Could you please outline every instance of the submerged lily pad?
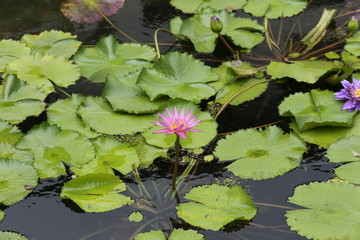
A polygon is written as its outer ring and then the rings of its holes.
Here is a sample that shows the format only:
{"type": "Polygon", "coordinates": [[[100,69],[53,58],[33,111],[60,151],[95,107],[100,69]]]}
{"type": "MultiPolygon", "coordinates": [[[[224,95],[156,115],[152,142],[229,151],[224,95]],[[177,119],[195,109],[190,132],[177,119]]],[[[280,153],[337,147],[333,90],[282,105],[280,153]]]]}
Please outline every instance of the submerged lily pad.
{"type": "Polygon", "coordinates": [[[185,198],[193,202],[182,203],[178,205],[178,216],[187,222],[195,226],[216,231],[221,229],[222,227],[231,222],[238,219],[245,220],[251,220],[256,214],[256,208],[248,194],[239,186],[235,185],[231,187],[213,184],[214,185],[206,185],[193,188],[190,192],[185,195],[185,198]]]}
{"type": "Polygon", "coordinates": [[[168,238],[166,238],[163,232],[159,230],[157,231],[152,230],[152,231],[144,233],[140,233],[136,235],[134,239],[137,240],[164,240],[168,239],[169,240],[203,240],[205,239],[203,235],[193,230],[173,229],[173,230],[168,238]]]}
{"type": "Polygon", "coordinates": [[[142,68],[150,65],[156,54],[153,48],[143,45],[133,43],[123,44],[118,43],[113,35],[109,35],[109,36],[101,38],[97,43],[95,48],[82,48],[75,54],[74,59],[77,64],[80,68],[82,75],[94,82],[104,82],[109,75],[112,75],[117,78],[142,69],[142,68]]]}
{"type": "Polygon", "coordinates": [[[296,122],[298,131],[305,131],[317,127],[322,126],[345,127],[351,127],[353,124],[353,118],[356,112],[342,111],[342,103],[334,100],[334,93],[330,91],[321,91],[314,89],[307,93],[297,93],[286,98],[279,106],[279,111],[282,116],[290,117],[294,117],[296,122]]]}
{"type": "Polygon", "coordinates": [[[268,18],[289,17],[299,13],[307,7],[308,0],[248,0],[244,7],[243,7],[245,11],[259,17],[260,16],[264,16],[268,18]]]}
{"type": "Polygon", "coordinates": [[[8,160],[0,159],[0,203],[7,205],[11,205],[24,199],[31,191],[25,189],[24,186],[27,185],[35,187],[37,185],[38,175],[35,169],[31,165],[14,160],[8,160]]]}
{"type": "Polygon", "coordinates": [[[70,199],[76,203],[82,209],[87,212],[103,212],[112,210],[127,205],[132,204],[133,200],[129,197],[119,194],[120,193],[126,191],[126,185],[117,177],[111,174],[97,173],[99,174],[89,174],[75,178],[65,183],[60,194],[60,197],[70,199]]]}
{"type": "Polygon", "coordinates": [[[16,74],[18,78],[28,83],[36,86],[40,88],[47,93],[53,92],[55,90],[51,81],[57,85],[62,87],[66,87],[74,83],[80,76],[79,70],[76,65],[72,64],[72,62],[65,60],[62,56],[43,55],[37,52],[36,54],[24,56],[16,60],[9,62],[6,67],[6,72],[16,74]]]}
{"type": "Polygon", "coordinates": [[[69,33],[64,32],[55,30],[47,31],[42,32],[38,35],[28,34],[24,35],[21,39],[21,41],[34,50],[41,53],[45,55],[49,55],[62,56],[65,58],[69,58],[75,54],[82,42],[76,40],[76,36],[74,36],[69,33]]]}
{"type": "Polygon", "coordinates": [[[328,61],[314,60],[305,60],[301,61],[294,61],[293,63],[273,62],[270,63],[267,68],[267,73],[272,76],[272,79],[279,79],[283,78],[288,77],[292,78],[299,82],[305,82],[311,84],[316,83],[320,77],[324,75],[328,72],[336,67],[333,62],[328,61]]]}
{"type": "Polygon", "coordinates": [[[215,81],[218,79],[217,75],[211,71],[211,68],[196,60],[190,55],[186,53],[174,52],[170,52],[159,59],[154,65],[154,69],[143,69],[140,74],[137,82],[140,87],[145,90],[146,94],[149,96],[151,101],[153,101],[164,95],[173,98],[178,98],[187,100],[192,102],[199,103],[202,99],[206,99],[215,94],[215,90],[205,83],[215,81]]]}
{"type": "Polygon", "coordinates": [[[0,143],[7,143],[13,146],[23,137],[23,135],[19,129],[15,126],[13,126],[6,122],[0,120],[0,143]]]}
{"type": "Polygon", "coordinates": [[[3,72],[7,63],[16,59],[20,58],[25,55],[28,55],[31,51],[31,49],[25,46],[26,45],[17,41],[6,39],[0,41],[0,72],[3,72]]]}
{"type": "Polygon", "coordinates": [[[219,141],[215,151],[214,155],[219,157],[220,161],[236,160],[226,167],[237,176],[247,179],[253,179],[257,180],[271,178],[282,175],[298,166],[303,154],[306,150],[305,144],[292,134],[283,134],[282,130],[276,126],[272,126],[259,131],[254,129],[241,130],[219,141]]]}
{"type": "Polygon", "coordinates": [[[234,44],[242,48],[250,49],[262,42],[264,38],[262,33],[264,30],[263,26],[259,25],[256,21],[246,18],[242,18],[236,17],[234,13],[231,13],[225,10],[221,11],[217,11],[209,8],[202,10],[200,13],[190,18],[183,21],[180,30],[180,34],[191,40],[198,52],[213,52],[215,48],[218,37],[218,34],[213,32],[210,27],[210,21],[211,17],[216,16],[223,22],[223,28],[220,33],[230,38],[234,44]]]}
{"type": "Polygon", "coordinates": [[[172,5],[186,13],[191,13],[198,12],[202,9],[205,8],[210,7],[217,10],[222,10],[227,9],[231,10],[236,9],[240,9],[246,2],[246,0],[225,0],[227,1],[221,0],[171,0],[170,2],[172,5]]]}
{"type": "Polygon", "coordinates": [[[314,182],[307,185],[301,185],[296,188],[293,196],[289,198],[289,202],[299,205],[308,209],[302,209],[287,211],[286,216],[288,224],[293,231],[297,231],[299,235],[303,236],[309,239],[323,240],[334,239],[343,239],[360,240],[360,234],[359,224],[360,220],[360,206],[357,200],[360,198],[360,187],[345,183],[339,182],[314,182]]]}
{"type": "Polygon", "coordinates": [[[64,162],[74,167],[79,168],[84,164],[90,161],[94,158],[94,148],[91,142],[83,136],[73,131],[67,130],[61,130],[55,126],[50,126],[47,124],[41,124],[30,130],[18,143],[16,147],[21,150],[31,149],[34,155],[34,166],[37,170],[41,178],[47,178],[51,177],[55,178],[62,174],[65,174],[65,168],[62,162],[64,162]]]}
{"type": "Polygon", "coordinates": [[[6,231],[0,231],[0,239],[7,240],[27,240],[29,239],[24,236],[18,233],[6,231]]]}
{"type": "Polygon", "coordinates": [[[141,132],[152,126],[151,122],[155,117],[151,114],[138,114],[138,115],[119,112],[114,112],[112,109],[110,104],[105,100],[101,98],[91,97],[87,97],[83,102],[78,111],[85,125],[93,129],[98,132],[106,134],[115,134],[119,135],[128,134],[133,134],[137,132],[141,132]]]}

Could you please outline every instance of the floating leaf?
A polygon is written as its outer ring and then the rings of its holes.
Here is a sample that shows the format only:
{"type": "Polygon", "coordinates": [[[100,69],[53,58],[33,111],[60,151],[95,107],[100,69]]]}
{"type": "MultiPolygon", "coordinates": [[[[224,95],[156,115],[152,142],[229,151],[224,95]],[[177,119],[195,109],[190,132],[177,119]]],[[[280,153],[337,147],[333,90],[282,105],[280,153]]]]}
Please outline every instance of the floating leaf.
{"type": "Polygon", "coordinates": [[[243,7],[245,11],[254,15],[255,16],[264,16],[268,18],[289,17],[299,13],[306,8],[308,1],[306,0],[248,0],[244,7],[243,7]]]}
{"type": "Polygon", "coordinates": [[[140,134],[136,134],[135,138],[137,142],[133,147],[137,152],[140,162],[140,166],[146,168],[148,168],[153,162],[156,158],[161,157],[162,157],[166,158],[168,149],[159,148],[151,145],[147,144],[144,139],[140,134]]]}
{"type": "Polygon", "coordinates": [[[16,147],[21,150],[32,150],[35,159],[34,166],[37,170],[41,178],[47,178],[51,177],[55,178],[62,174],[65,174],[65,168],[62,162],[64,162],[74,167],[79,168],[84,164],[90,161],[94,158],[94,149],[91,143],[88,139],[77,133],[69,130],[61,130],[55,126],[50,126],[46,124],[41,124],[30,130],[18,143],[16,147]]]}
{"type": "Polygon", "coordinates": [[[123,44],[118,43],[113,35],[109,35],[109,36],[101,38],[97,43],[95,48],[81,48],[75,55],[74,60],[80,68],[82,75],[94,82],[104,82],[109,75],[112,75],[118,78],[139,70],[150,65],[150,61],[152,61],[156,54],[153,48],[143,45],[133,43],[123,44]]]}
{"type": "MultiPolygon", "coordinates": [[[[0,210],[0,222],[4,219],[5,215],[4,211],[0,210]]],[[[2,233],[0,231],[0,237],[2,233]]]]}
{"type": "Polygon", "coordinates": [[[22,151],[17,149],[8,143],[0,143],[0,159],[6,159],[17,160],[17,161],[29,164],[32,164],[34,159],[33,158],[33,154],[29,151],[22,151]]]}
{"type": "Polygon", "coordinates": [[[77,111],[85,98],[81,95],[77,94],[71,94],[73,95],[69,98],[61,100],[57,100],[56,102],[51,104],[47,109],[47,121],[51,124],[56,125],[62,129],[64,129],[76,131],[87,137],[92,138],[99,136],[100,134],[85,126],[82,120],[77,113],[77,111]]]}
{"type": "Polygon", "coordinates": [[[86,126],[88,126],[98,132],[106,134],[132,134],[137,132],[141,132],[148,128],[152,125],[151,121],[154,120],[154,115],[150,114],[140,114],[138,115],[125,113],[115,112],[112,109],[110,104],[102,98],[88,97],[83,102],[78,112],[82,118],[86,126]]]}
{"type": "Polygon", "coordinates": [[[27,240],[29,239],[24,236],[18,233],[6,231],[0,231],[0,239],[5,240],[27,240]]]}
{"type": "Polygon", "coordinates": [[[217,93],[215,101],[224,104],[230,99],[241,91],[242,93],[238,96],[232,101],[229,103],[232,105],[238,105],[246,101],[249,101],[254,99],[262,94],[267,88],[269,82],[268,81],[264,82],[264,79],[259,79],[250,78],[246,79],[242,79],[235,82],[231,84],[227,85],[217,93]]]}
{"type": "Polygon", "coordinates": [[[66,87],[71,84],[74,84],[76,80],[81,76],[77,67],[77,66],[59,56],[45,55],[44,56],[38,53],[37,54],[24,56],[21,58],[10,62],[6,67],[6,72],[16,74],[18,78],[28,83],[36,86],[40,88],[47,93],[53,92],[54,88],[51,81],[57,85],[62,87],[66,87]]]}
{"type": "Polygon", "coordinates": [[[132,212],[129,216],[129,218],[128,216],[129,221],[136,222],[141,222],[143,219],[143,215],[139,212],[135,211],[137,212],[132,212]]]}
{"type": "Polygon", "coordinates": [[[360,56],[360,32],[356,32],[354,35],[349,38],[346,39],[346,45],[344,47],[345,51],[346,50],[357,57],[360,56]]]}
{"type": "Polygon", "coordinates": [[[30,192],[23,187],[26,185],[35,186],[37,185],[38,175],[35,169],[31,165],[14,160],[8,160],[0,159],[0,186],[1,184],[0,193],[0,203],[7,205],[11,205],[24,199],[30,192]]]}
{"type": "Polygon", "coordinates": [[[172,5],[186,13],[193,13],[198,12],[202,9],[205,8],[210,7],[217,10],[222,10],[227,9],[231,10],[235,9],[239,9],[245,4],[246,0],[225,0],[227,1],[219,0],[171,0],[170,2],[172,5]]]}
{"type": "Polygon", "coordinates": [[[234,44],[242,48],[251,49],[264,40],[262,33],[265,29],[255,21],[247,18],[242,18],[236,17],[234,13],[231,13],[225,10],[221,11],[218,11],[208,8],[202,10],[200,13],[184,21],[180,29],[180,34],[191,40],[195,47],[196,51],[201,52],[213,52],[215,48],[218,34],[213,32],[210,27],[210,21],[211,17],[216,16],[223,22],[223,28],[220,33],[230,38],[234,44]]]}
{"type": "Polygon", "coordinates": [[[75,178],[65,183],[60,194],[60,197],[70,199],[76,203],[82,209],[87,212],[103,212],[112,210],[133,203],[133,200],[129,197],[119,194],[120,193],[126,191],[126,185],[117,177],[113,175],[109,174],[97,173],[99,174],[89,174],[75,178]]]}
{"type": "Polygon", "coordinates": [[[82,166],[82,168],[77,170],[73,169],[74,172],[78,175],[84,175],[90,173],[113,173],[112,169],[114,169],[125,175],[131,172],[133,167],[137,168],[140,163],[136,150],[129,144],[123,143],[114,138],[108,137],[97,137],[93,142],[95,149],[96,153],[96,157],[88,163],[82,166]]]}
{"type": "Polygon", "coordinates": [[[286,98],[279,106],[279,111],[282,116],[290,117],[294,117],[296,122],[298,131],[305,131],[309,129],[321,126],[348,127],[353,126],[353,118],[356,112],[342,111],[342,103],[334,100],[334,93],[328,90],[322,91],[314,89],[307,93],[297,93],[286,98]]]}
{"type": "Polygon", "coordinates": [[[178,216],[190,224],[206,229],[215,230],[215,231],[220,229],[227,224],[237,219],[246,220],[252,219],[256,214],[256,209],[249,195],[239,186],[235,185],[230,187],[212,184],[214,185],[206,185],[193,188],[190,192],[185,195],[185,198],[194,202],[182,203],[178,205],[178,216]]]}
{"type": "Polygon", "coordinates": [[[214,155],[219,157],[220,161],[236,160],[226,167],[237,176],[247,179],[253,179],[257,180],[271,178],[282,175],[298,166],[303,154],[306,150],[305,144],[301,142],[298,138],[291,134],[283,134],[282,130],[276,126],[272,126],[260,131],[253,129],[241,130],[219,141],[214,155]]]}
{"type": "Polygon", "coordinates": [[[130,113],[135,113],[137,114],[142,113],[152,113],[158,110],[160,106],[164,104],[168,99],[167,97],[153,101],[150,101],[149,97],[146,95],[145,91],[136,85],[138,74],[133,74],[127,77],[123,77],[116,79],[113,77],[108,77],[105,83],[102,95],[105,98],[109,101],[114,111],[124,111],[130,113]]]}
{"type": "Polygon", "coordinates": [[[0,43],[0,72],[3,72],[7,63],[16,59],[20,58],[25,55],[27,55],[30,53],[31,49],[27,47],[23,44],[17,41],[11,40],[1,40],[0,43]]]}
{"type": "Polygon", "coordinates": [[[140,233],[135,236],[134,240],[166,240],[166,238],[163,232],[159,230],[157,231],[152,230],[152,231],[145,233],[140,233]]]}
{"type": "MultiPolygon", "coordinates": [[[[193,109],[193,116],[198,115],[197,120],[203,121],[195,127],[196,130],[200,130],[203,132],[187,132],[187,136],[186,139],[180,139],[180,143],[182,147],[187,148],[196,148],[201,147],[207,144],[216,136],[217,132],[217,125],[216,121],[212,118],[210,114],[206,112],[201,112],[198,107],[194,104],[186,101],[180,100],[173,100],[169,101],[168,105],[162,107],[158,112],[165,112],[165,108],[172,109],[175,105],[178,110],[184,109],[186,113],[193,109]]],[[[175,142],[176,138],[175,134],[168,135],[160,134],[154,134],[152,133],[163,128],[163,127],[155,125],[142,133],[147,143],[155,146],[165,148],[169,148],[173,146],[175,142]]],[[[155,122],[155,116],[153,120],[155,122]]]]}
{"type": "Polygon", "coordinates": [[[138,85],[143,89],[150,98],[151,102],[165,95],[171,98],[179,98],[198,103],[203,99],[205,99],[215,94],[214,89],[206,84],[208,82],[217,81],[217,75],[211,71],[211,69],[199,61],[195,60],[191,55],[185,53],[175,52],[170,52],[158,60],[154,65],[154,69],[143,69],[140,74],[138,80],[138,85]]]}
{"type": "Polygon", "coordinates": [[[44,55],[49,55],[62,56],[65,58],[70,58],[78,49],[82,42],[76,40],[76,36],[71,35],[71,33],[67,33],[60,31],[54,30],[49,31],[45,31],[40,33],[39,35],[27,34],[22,37],[21,40],[23,42],[29,47],[36,51],[41,53],[44,55]]]}
{"type": "Polygon", "coordinates": [[[360,240],[359,224],[360,220],[360,206],[357,201],[360,197],[360,188],[350,184],[339,182],[314,182],[307,185],[301,185],[296,188],[293,196],[289,198],[289,202],[299,205],[308,209],[301,209],[289,211],[285,214],[288,224],[292,230],[297,231],[300,235],[310,239],[322,240],[335,239],[343,239],[360,240]]]}
{"type": "Polygon", "coordinates": [[[316,83],[319,79],[322,76],[336,67],[333,62],[328,61],[314,60],[304,60],[302,61],[294,61],[293,63],[273,62],[270,63],[267,68],[267,73],[272,76],[272,79],[279,79],[283,78],[288,77],[292,78],[299,82],[305,82],[311,84],[316,83]]]}
{"type": "Polygon", "coordinates": [[[0,121],[0,143],[7,143],[12,145],[13,146],[21,139],[23,135],[20,131],[16,126],[13,126],[3,121],[0,121]]]}
{"type": "Polygon", "coordinates": [[[351,183],[356,184],[360,184],[360,178],[359,174],[360,170],[360,162],[353,162],[355,163],[351,163],[343,165],[335,169],[335,172],[336,176],[351,183]]]}
{"type": "Polygon", "coordinates": [[[160,231],[155,231],[153,230],[149,232],[145,233],[140,233],[135,236],[135,240],[167,240],[165,239],[172,240],[203,240],[205,239],[203,235],[193,230],[174,229],[168,238],[165,237],[163,232],[159,230],[160,231]]]}

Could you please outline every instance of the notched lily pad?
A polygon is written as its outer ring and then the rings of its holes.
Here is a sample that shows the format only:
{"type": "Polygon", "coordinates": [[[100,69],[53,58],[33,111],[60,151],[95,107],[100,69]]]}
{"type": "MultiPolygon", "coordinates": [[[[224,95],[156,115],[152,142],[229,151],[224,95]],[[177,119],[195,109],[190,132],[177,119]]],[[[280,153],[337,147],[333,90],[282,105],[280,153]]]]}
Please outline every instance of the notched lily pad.
{"type": "Polygon", "coordinates": [[[20,234],[15,232],[5,231],[0,231],[0,239],[7,240],[28,240],[28,238],[20,234]]]}
{"type": "Polygon", "coordinates": [[[254,15],[255,16],[264,16],[268,18],[288,17],[299,13],[306,8],[308,1],[306,0],[248,0],[244,7],[243,7],[245,11],[254,15]]]}
{"type": "Polygon", "coordinates": [[[226,9],[230,10],[239,9],[246,3],[246,0],[225,0],[227,1],[221,0],[171,0],[170,2],[172,5],[186,13],[192,13],[199,12],[201,9],[205,8],[210,7],[217,10],[222,10],[226,9]]]}
{"type": "Polygon", "coordinates": [[[185,195],[185,198],[193,202],[182,203],[178,205],[178,216],[191,224],[206,229],[215,230],[219,230],[227,224],[237,219],[248,220],[252,219],[256,214],[256,208],[248,194],[239,186],[235,185],[231,187],[213,184],[214,185],[206,185],[193,188],[190,192],[185,195]]]}
{"type": "Polygon", "coordinates": [[[220,161],[236,160],[226,167],[231,171],[237,176],[247,179],[253,179],[257,180],[271,178],[282,175],[298,166],[303,154],[306,150],[305,144],[292,134],[284,134],[280,128],[273,126],[260,131],[253,129],[245,130],[241,130],[219,141],[215,151],[214,155],[219,157],[220,161]]]}
{"type": "Polygon", "coordinates": [[[0,143],[7,143],[13,146],[21,139],[23,135],[19,129],[15,126],[13,126],[6,122],[0,120],[0,143]]]}
{"type": "Polygon", "coordinates": [[[163,232],[159,230],[157,231],[152,230],[152,231],[144,233],[140,233],[136,235],[134,239],[137,240],[164,240],[168,239],[169,240],[203,240],[205,239],[203,235],[193,230],[173,229],[173,230],[168,238],[166,238],[163,232]]]}
{"type": "Polygon", "coordinates": [[[7,63],[22,57],[22,56],[27,55],[31,52],[31,49],[25,46],[26,45],[17,41],[6,39],[0,41],[0,72],[3,72],[7,63]]]}

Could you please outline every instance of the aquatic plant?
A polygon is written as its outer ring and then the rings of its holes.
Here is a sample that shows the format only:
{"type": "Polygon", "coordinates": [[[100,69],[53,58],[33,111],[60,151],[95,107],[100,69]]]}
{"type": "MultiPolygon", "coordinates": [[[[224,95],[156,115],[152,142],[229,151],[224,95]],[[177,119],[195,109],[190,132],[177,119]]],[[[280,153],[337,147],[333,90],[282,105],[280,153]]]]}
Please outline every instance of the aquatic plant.
{"type": "Polygon", "coordinates": [[[354,77],[352,79],[352,83],[346,80],[341,81],[341,83],[344,88],[340,90],[340,92],[335,93],[335,99],[338,100],[346,100],[342,108],[343,110],[354,111],[360,110],[360,80],[359,80],[354,77]]]}

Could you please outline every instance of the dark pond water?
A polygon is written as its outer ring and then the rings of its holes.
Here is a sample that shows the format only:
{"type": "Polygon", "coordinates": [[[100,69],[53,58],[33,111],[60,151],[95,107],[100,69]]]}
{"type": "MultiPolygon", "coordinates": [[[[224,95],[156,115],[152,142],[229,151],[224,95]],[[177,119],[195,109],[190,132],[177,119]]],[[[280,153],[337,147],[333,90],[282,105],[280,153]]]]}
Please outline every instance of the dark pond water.
{"type": "MultiPolygon", "coordinates": [[[[143,211],[145,220],[139,223],[132,223],[127,220],[127,216],[135,209],[130,206],[104,213],[84,213],[71,202],[62,200],[58,195],[61,189],[61,183],[69,179],[65,176],[58,179],[48,179],[42,180],[34,192],[24,200],[5,209],[6,217],[0,224],[0,230],[9,230],[18,232],[23,234],[31,240],[82,240],[131,239],[136,233],[154,230],[170,230],[174,227],[190,227],[181,223],[175,213],[176,202],[168,198],[159,198],[156,193],[157,186],[160,196],[164,195],[171,181],[165,174],[170,165],[165,162],[159,162],[153,174],[144,170],[142,174],[145,185],[154,196],[152,200],[157,207],[157,213],[143,211]]],[[[257,181],[236,179],[250,194],[258,206],[258,214],[249,224],[237,222],[228,227],[229,232],[222,231],[218,232],[199,230],[209,240],[230,239],[269,240],[273,239],[284,240],[296,240],[305,239],[292,232],[286,224],[284,215],[287,209],[295,206],[286,202],[287,198],[293,194],[294,188],[298,185],[313,181],[322,181],[333,177],[332,165],[323,156],[323,151],[314,147],[304,155],[304,159],[300,167],[278,178],[262,181],[257,181]]],[[[32,33],[38,33],[45,30],[56,29],[73,33],[85,44],[94,44],[101,36],[113,34],[121,41],[127,41],[105,22],[84,25],[73,23],[64,18],[59,9],[61,0],[2,0],[0,4],[0,38],[20,39],[23,34],[32,33]]],[[[111,20],[126,33],[140,41],[149,43],[153,42],[153,32],[160,27],[169,29],[169,19],[179,14],[166,0],[127,0],[124,7],[111,20]]],[[[237,107],[229,107],[219,118],[219,132],[226,132],[248,127],[253,127],[276,121],[280,119],[277,113],[277,105],[283,99],[285,92],[281,86],[272,83],[267,92],[255,101],[243,104],[237,107]]],[[[222,164],[203,164],[188,185],[194,186],[221,180],[230,176],[222,164]]],[[[313,27],[319,18],[324,7],[331,8],[342,8],[345,2],[337,0],[314,0],[311,8],[304,13],[303,30],[305,32],[313,27]]],[[[73,91],[81,92],[85,94],[99,94],[101,86],[83,83],[69,88],[73,91]]],[[[160,33],[159,41],[165,43],[173,43],[174,39],[166,33],[160,33]]],[[[268,54],[264,44],[255,49],[264,55],[268,54]]],[[[161,46],[162,53],[177,47],[161,46]]],[[[215,58],[211,55],[198,55],[199,58],[215,58]]],[[[130,183],[129,186],[136,190],[136,185],[130,183]]]]}

